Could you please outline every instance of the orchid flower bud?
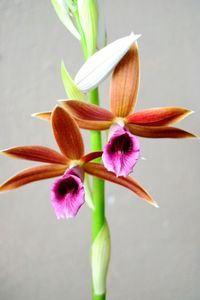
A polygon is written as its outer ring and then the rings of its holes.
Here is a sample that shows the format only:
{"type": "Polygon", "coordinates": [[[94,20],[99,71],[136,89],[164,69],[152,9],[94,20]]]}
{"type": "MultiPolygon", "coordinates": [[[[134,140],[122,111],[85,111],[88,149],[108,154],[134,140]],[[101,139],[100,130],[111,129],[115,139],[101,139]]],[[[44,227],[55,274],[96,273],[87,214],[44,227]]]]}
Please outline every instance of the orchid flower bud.
{"type": "Polygon", "coordinates": [[[65,27],[79,40],[80,40],[80,35],[77,29],[74,24],[71,12],[73,2],[69,0],[51,0],[51,2],[53,6],[58,17],[65,27]]]}
{"type": "Polygon", "coordinates": [[[77,86],[74,81],[69,74],[67,70],[63,61],[61,63],[61,76],[63,83],[65,91],[68,97],[72,99],[77,99],[83,101],[87,100],[86,99],[85,96],[80,90],[77,86]]]}
{"type": "Polygon", "coordinates": [[[128,51],[132,45],[141,35],[137,35],[133,33],[129,34],[131,35],[126,36],[115,41],[109,44],[105,47],[98,51],[89,58],[83,65],[78,72],[75,77],[75,82],[82,92],[87,92],[93,89],[99,85],[112,71],[122,58],[128,51]]]}
{"type": "Polygon", "coordinates": [[[106,280],[107,274],[110,258],[110,247],[111,249],[110,236],[109,230],[106,220],[102,228],[93,243],[91,250],[91,261],[92,273],[93,287],[95,295],[101,295],[105,294],[106,290],[106,280]]]}
{"type": "Polygon", "coordinates": [[[90,56],[95,53],[96,49],[98,32],[98,10],[96,0],[78,0],[78,9],[80,21],[85,37],[87,48],[88,56],[90,56]]]}

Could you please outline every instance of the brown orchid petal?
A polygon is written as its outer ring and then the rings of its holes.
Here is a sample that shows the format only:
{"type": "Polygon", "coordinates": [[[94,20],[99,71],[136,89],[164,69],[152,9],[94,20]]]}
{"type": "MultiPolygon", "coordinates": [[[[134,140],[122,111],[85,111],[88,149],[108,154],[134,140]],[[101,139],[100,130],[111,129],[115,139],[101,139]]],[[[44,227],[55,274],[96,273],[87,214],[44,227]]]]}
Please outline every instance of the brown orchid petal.
{"type": "Polygon", "coordinates": [[[104,130],[108,129],[111,125],[114,118],[114,115],[110,112],[109,111],[98,106],[93,104],[89,104],[82,102],[74,100],[60,100],[59,103],[71,114],[78,124],[80,128],[92,130],[104,130]]]}
{"type": "Polygon", "coordinates": [[[66,165],[68,161],[68,159],[61,154],[47,147],[39,146],[19,146],[21,147],[17,147],[6,149],[1,151],[1,153],[15,158],[29,160],[34,161],[38,161],[48,163],[60,164],[64,164],[66,165]]]}
{"type": "Polygon", "coordinates": [[[31,182],[42,180],[63,175],[66,169],[63,165],[49,164],[50,165],[46,165],[38,166],[26,169],[20,172],[14,176],[9,179],[0,186],[0,192],[11,190],[22,186],[31,182]]]}
{"type": "Polygon", "coordinates": [[[79,127],[83,129],[91,130],[95,130],[99,131],[109,129],[112,124],[112,122],[100,121],[89,121],[77,119],[75,119],[79,127]]]}
{"type": "Polygon", "coordinates": [[[136,104],[137,97],[139,85],[139,56],[137,43],[134,43],[130,50],[127,53],[115,68],[113,73],[111,85],[110,96],[110,101],[111,111],[118,117],[126,117],[134,108],[136,104]]]}
{"type": "Polygon", "coordinates": [[[172,127],[164,126],[157,126],[159,127],[151,126],[144,126],[128,124],[129,125],[127,125],[130,131],[135,135],[148,138],[192,138],[197,137],[197,136],[191,133],[185,131],[181,129],[172,127]]]}
{"type": "Polygon", "coordinates": [[[139,112],[134,113],[128,116],[127,117],[126,119],[128,123],[147,126],[163,126],[171,124],[176,123],[183,119],[192,113],[192,111],[184,108],[176,107],[160,107],[156,108],[152,108],[143,110],[139,112]]]}
{"type": "Polygon", "coordinates": [[[79,159],[83,156],[84,152],[84,147],[82,137],[79,129],[77,124],[67,111],[62,108],[57,106],[52,113],[51,122],[52,122],[52,126],[55,138],[60,149],[63,154],[70,159],[79,159]]]}
{"type": "Polygon", "coordinates": [[[50,121],[51,119],[51,112],[49,111],[47,112],[40,112],[32,114],[32,116],[40,119],[50,121]]]}
{"type": "Polygon", "coordinates": [[[76,119],[94,121],[111,121],[113,120],[115,116],[109,111],[105,109],[98,106],[99,105],[90,104],[83,102],[75,100],[60,100],[59,103],[61,103],[64,108],[76,119]]]}
{"type": "Polygon", "coordinates": [[[89,174],[100,178],[123,186],[129,189],[139,196],[141,198],[145,200],[149,203],[155,206],[157,206],[156,202],[155,202],[149,194],[133,179],[130,176],[126,177],[116,177],[116,175],[112,172],[107,171],[103,165],[96,163],[88,163],[84,165],[84,170],[89,174]]]}
{"type": "Polygon", "coordinates": [[[88,154],[84,156],[83,156],[81,160],[85,163],[86,163],[97,158],[101,157],[103,153],[103,151],[96,151],[98,152],[93,152],[88,154]]]}

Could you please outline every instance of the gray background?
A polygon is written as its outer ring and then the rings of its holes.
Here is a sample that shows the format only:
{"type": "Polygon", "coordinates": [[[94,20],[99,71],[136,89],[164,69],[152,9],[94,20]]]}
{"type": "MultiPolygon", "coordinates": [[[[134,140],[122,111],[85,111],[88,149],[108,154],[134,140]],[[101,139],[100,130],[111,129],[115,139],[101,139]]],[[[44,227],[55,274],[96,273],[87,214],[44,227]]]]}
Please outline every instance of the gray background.
{"type": "MultiPolygon", "coordinates": [[[[199,213],[200,206],[199,191],[199,169],[200,165],[198,140],[159,140],[141,139],[142,153],[147,159],[138,163],[133,176],[149,190],[161,207],[156,209],[139,200],[131,192],[107,183],[106,196],[108,200],[106,210],[112,236],[112,259],[110,267],[108,285],[108,299],[113,300],[148,300],[198,300],[200,296],[199,213]]],[[[90,299],[90,272],[89,259],[90,237],[90,212],[86,204],[80,211],[76,219],[67,221],[57,221],[51,206],[49,189],[52,180],[32,184],[21,189],[1,195],[0,208],[0,300],[90,299]]],[[[0,0],[0,102],[0,148],[29,144],[41,144],[56,147],[48,124],[30,117],[30,113],[53,108],[56,99],[65,97],[59,73],[60,61],[62,57],[73,77],[82,63],[81,51],[78,43],[65,29],[56,16],[49,1],[11,0],[0,0]]],[[[200,0],[147,1],[143,0],[125,1],[116,0],[107,2],[106,9],[108,36],[109,42],[128,34],[133,30],[143,35],[139,42],[141,57],[141,85],[137,109],[159,106],[184,106],[192,109],[197,112],[180,125],[199,134],[199,107],[200,43],[199,39],[200,17],[200,0]]],[[[0,157],[1,170],[0,175],[1,182],[17,171],[31,164],[26,162],[0,157]]],[[[109,80],[101,86],[102,104],[108,108],[109,92],[109,80]]],[[[87,140],[88,135],[84,133],[87,140]]]]}

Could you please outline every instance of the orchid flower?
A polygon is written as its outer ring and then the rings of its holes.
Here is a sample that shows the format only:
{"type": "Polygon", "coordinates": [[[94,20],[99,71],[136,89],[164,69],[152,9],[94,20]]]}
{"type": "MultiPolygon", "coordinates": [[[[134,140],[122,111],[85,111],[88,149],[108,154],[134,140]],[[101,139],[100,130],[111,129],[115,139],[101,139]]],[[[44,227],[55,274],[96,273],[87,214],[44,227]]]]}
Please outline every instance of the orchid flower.
{"type": "Polygon", "coordinates": [[[54,182],[51,188],[51,192],[52,204],[57,217],[58,218],[65,218],[74,217],[84,202],[84,193],[83,180],[84,172],[102,179],[107,180],[126,187],[151,204],[156,205],[155,201],[151,197],[137,182],[130,177],[124,178],[118,178],[112,173],[107,171],[102,164],[90,162],[92,160],[102,155],[102,151],[90,153],[84,156],[84,147],[82,137],[78,126],[68,112],[62,108],[57,106],[52,113],[51,122],[54,136],[61,153],[46,147],[40,146],[24,146],[6,149],[1,151],[2,154],[16,158],[42,162],[47,164],[36,166],[25,170],[17,174],[9,179],[0,186],[0,192],[15,189],[28,183],[54,177],[61,176],[59,179],[54,182]]]}
{"type": "MultiPolygon", "coordinates": [[[[146,109],[139,112],[133,112],[136,104],[139,84],[139,56],[137,43],[134,43],[131,48],[115,68],[112,77],[110,93],[110,104],[111,112],[105,109],[95,105],[89,104],[74,100],[59,100],[63,106],[73,117],[77,122],[80,128],[95,130],[104,130],[109,129],[109,140],[104,149],[102,158],[105,166],[109,171],[113,171],[118,176],[127,176],[132,170],[139,157],[139,153],[140,149],[139,142],[136,136],[152,138],[186,138],[195,137],[195,135],[178,128],[171,127],[170,125],[181,120],[193,112],[185,108],[175,107],[162,107],[146,109]]],[[[38,114],[39,118],[50,119],[50,112],[38,114]]]]}

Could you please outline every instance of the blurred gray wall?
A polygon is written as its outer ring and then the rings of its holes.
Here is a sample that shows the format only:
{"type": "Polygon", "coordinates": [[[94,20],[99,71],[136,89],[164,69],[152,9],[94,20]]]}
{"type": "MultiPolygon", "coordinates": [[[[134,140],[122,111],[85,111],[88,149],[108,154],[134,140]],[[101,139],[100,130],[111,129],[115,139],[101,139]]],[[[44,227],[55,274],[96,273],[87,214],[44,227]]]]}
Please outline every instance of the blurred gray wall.
{"type": "MultiPolygon", "coordinates": [[[[138,181],[146,187],[160,205],[158,210],[136,198],[131,192],[107,183],[106,196],[107,200],[106,211],[112,234],[112,259],[110,267],[108,285],[108,299],[113,300],[151,300],[198,300],[200,296],[200,240],[199,236],[200,216],[199,173],[200,161],[199,140],[159,140],[141,139],[142,155],[148,159],[138,163],[133,175],[138,181]]],[[[49,189],[52,180],[30,185],[18,190],[0,195],[0,300],[28,300],[90,299],[90,272],[89,259],[90,237],[90,212],[86,204],[74,220],[57,221],[51,206],[49,189]]],[[[56,147],[48,124],[30,117],[31,113],[53,108],[56,100],[65,96],[59,73],[60,61],[62,57],[73,77],[82,63],[82,54],[78,43],[66,30],[57,18],[48,0],[39,1],[21,0],[0,0],[0,149],[16,145],[39,144],[56,147]]],[[[182,128],[186,128],[199,134],[200,80],[200,42],[199,38],[200,18],[200,0],[194,0],[146,0],[122,1],[116,0],[106,2],[106,14],[108,33],[108,40],[112,41],[133,31],[142,34],[139,44],[141,55],[141,84],[137,109],[159,106],[185,106],[197,112],[182,123],[182,128]]],[[[31,163],[0,157],[0,182],[31,163]]],[[[109,97],[109,80],[101,86],[102,105],[108,107],[109,97]]],[[[86,140],[89,136],[84,132],[86,140]]]]}

